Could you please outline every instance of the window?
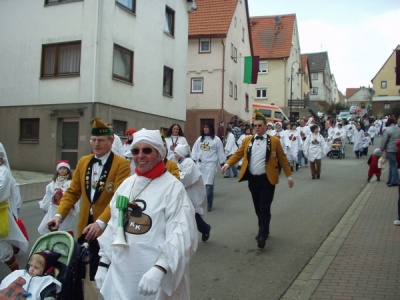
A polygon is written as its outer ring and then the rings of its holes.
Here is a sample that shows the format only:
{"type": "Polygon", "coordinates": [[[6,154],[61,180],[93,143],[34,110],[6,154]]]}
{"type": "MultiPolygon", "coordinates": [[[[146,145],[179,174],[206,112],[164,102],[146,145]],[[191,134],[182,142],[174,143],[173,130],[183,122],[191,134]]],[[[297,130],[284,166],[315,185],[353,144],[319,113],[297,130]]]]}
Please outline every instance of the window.
{"type": "Polygon", "coordinates": [[[246,28],[242,27],[242,42],[245,42],[245,29],[246,28]]]}
{"type": "Polygon", "coordinates": [[[313,95],[318,95],[318,88],[317,87],[313,87],[312,89],[311,87],[310,94],[313,95]]]}
{"type": "Polygon", "coordinates": [[[229,96],[232,97],[233,95],[233,85],[232,81],[229,81],[229,96]]]}
{"type": "Polygon", "coordinates": [[[263,87],[265,88],[257,88],[256,91],[256,98],[268,99],[267,98],[267,88],[263,87]]]}
{"type": "Polygon", "coordinates": [[[166,5],[165,18],[165,26],[164,31],[172,36],[174,36],[174,31],[175,13],[172,9],[167,6],[166,5]]]}
{"type": "Polygon", "coordinates": [[[384,109],[390,109],[390,104],[389,103],[385,103],[384,105],[384,109]]]}
{"type": "Polygon", "coordinates": [[[80,74],[81,45],[81,41],[78,42],[42,45],[42,60],[41,77],[71,76],[80,74]]]}
{"type": "Polygon", "coordinates": [[[163,85],[163,95],[168,96],[173,96],[173,69],[172,69],[168,67],[164,66],[163,85]]]}
{"type": "Polygon", "coordinates": [[[133,13],[135,13],[136,5],[136,0],[116,0],[117,5],[133,13]]]}
{"type": "Polygon", "coordinates": [[[123,121],[115,120],[113,120],[112,125],[113,123],[113,127],[114,133],[121,137],[125,137],[125,133],[127,129],[127,122],[123,121]]]}
{"type": "Polygon", "coordinates": [[[191,93],[203,93],[203,78],[192,78],[191,81],[191,93]]]}
{"type": "Polygon", "coordinates": [[[81,0],[45,0],[45,5],[53,4],[57,4],[67,2],[83,1],[81,0]]]}
{"type": "Polygon", "coordinates": [[[128,82],[133,84],[133,60],[134,56],[134,52],[115,44],[114,46],[113,61],[113,78],[128,82]]]}
{"type": "Polygon", "coordinates": [[[202,53],[210,53],[211,51],[211,40],[209,39],[200,39],[199,42],[199,52],[202,53]]]}
{"type": "Polygon", "coordinates": [[[259,65],[259,73],[268,73],[268,62],[260,62],[259,65]]]}
{"type": "Polygon", "coordinates": [[[237,49],[232,43],[231,45],[231,57],[236,63],[237,61],[237,49]]]}
{"type": "Polygon", "coordinates": [[[381,87],[382,89],[386,89],[387,87],[387,81],[381,81],[381,87]]]}
{"type": "Polygon", "coordinates": [[[248,112],[249,112],[249,96],[246,92],[245,97],[245,111],[248,112]]]}
{"type": "Polygon", "coordinates": [[[34,118],[30,119],[20,119],[20,142],[25,142],[38,143],[39,141],[39,120],[38,118],[32,119],[34,118]]]}
{"type": "Polygon", "coordinates": [[[318,73],[311,73],[311,79],[314,80],[318,80],[318,73]]]}
{"type": "Polygon", "coordinates": [[[233,96],[236,101],[237,99],[237,86],[238,85],[234,84],[233,96]]]}

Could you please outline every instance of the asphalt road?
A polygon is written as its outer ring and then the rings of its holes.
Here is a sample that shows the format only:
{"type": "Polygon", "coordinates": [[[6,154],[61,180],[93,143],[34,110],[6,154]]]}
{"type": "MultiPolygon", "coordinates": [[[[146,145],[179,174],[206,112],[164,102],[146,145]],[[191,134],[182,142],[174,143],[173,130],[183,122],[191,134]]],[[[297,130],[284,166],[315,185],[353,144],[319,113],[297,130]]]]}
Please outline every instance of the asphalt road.
{"type": "MultiPolygon", "coordinates": [[[[295,187],[290,189],[283,173],[276,189],[272,210],[271,232],[265,250],[258,249],[255,237],[257,230],[257,223],[247,183],[238,183],[236,178],[225,179],[218,173],[215,186],[214,209],[206,215],[206,220],[212,227],[210,239],[204,243],[199,238],[199,247],[190,265],[191,299],[195,300],[216,299],[250,299],[254,300],[279,299],[311,258],[367,183],[367,158],[356,159],[352,151],[352,145],[346,145],[346,159],[336,159],[323,158],[321,180],[311,180],[310,170],[304,167],[294,173],[295,187]]],[[[27,227],[30,237],[30,250],[38,235],[37,228],[44,214],[38,207],[37,200],[24,203],[20,214],[27,227]]],[[[28,254],[19,254],[17,257],[22,267],[27,261],[28,254]]],[[[9,273],[5,264],[0,264],[0,279],[9,273]]],[[[376,147],[372,145],[369,152],[376,147]]]]}

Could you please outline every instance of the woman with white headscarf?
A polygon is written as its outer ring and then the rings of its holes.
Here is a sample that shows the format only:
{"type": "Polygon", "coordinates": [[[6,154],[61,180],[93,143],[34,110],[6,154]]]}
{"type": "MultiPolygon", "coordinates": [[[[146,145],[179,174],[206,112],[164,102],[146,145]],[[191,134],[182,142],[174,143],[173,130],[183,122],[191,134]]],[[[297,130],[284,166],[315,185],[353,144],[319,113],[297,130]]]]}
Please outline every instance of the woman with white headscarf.
{"type": "Polygon", "coordinates": [[[0,142],[0,262],[7,264],[11,271],[19,269],[19,266],[15,256],[13,247],[22,251],[26,252],[29,243],[18,226],[16,221],[18,218],[18,210],[21,205],[21,200],[18,187],[16,182],[12,175],[7,157],[6,152],[2,144],[0,142]]]}

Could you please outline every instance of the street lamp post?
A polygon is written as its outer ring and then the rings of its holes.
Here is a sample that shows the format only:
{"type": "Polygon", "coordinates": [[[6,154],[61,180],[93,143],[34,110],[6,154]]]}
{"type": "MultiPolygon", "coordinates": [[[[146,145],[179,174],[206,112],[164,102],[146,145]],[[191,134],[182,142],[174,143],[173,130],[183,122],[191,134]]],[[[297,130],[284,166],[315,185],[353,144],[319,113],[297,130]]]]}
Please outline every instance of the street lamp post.
{"type": "Polygon", "coordinates": [[[296,72],[297,75],[301,74],[301,72],[300,63],[298,61],[294,61],[291,66],[291,70],[290,85],[290,94],[289,113],[289,118],[291,118],[292,114],[292,109],[293,91],[292,85],[293,79],[293,75],[294,65],[296,62],[299,66],[297,74],[296,72]]]}

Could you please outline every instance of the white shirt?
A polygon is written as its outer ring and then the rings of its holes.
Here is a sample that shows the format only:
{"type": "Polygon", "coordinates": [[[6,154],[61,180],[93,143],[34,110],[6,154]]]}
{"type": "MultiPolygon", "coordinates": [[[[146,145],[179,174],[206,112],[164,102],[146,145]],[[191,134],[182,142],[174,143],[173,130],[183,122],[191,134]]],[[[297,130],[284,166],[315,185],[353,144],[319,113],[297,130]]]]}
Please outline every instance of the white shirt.
{"type": "Polygon", "coordinates": [[[252,175],[260,175],[265,174],[265,166],[266,152],[267,142],[266,135],[264,135],[262,140],[254,138],[253,145],[252,143],[251,155],[250,159],[249,170],[252,175]]]}

